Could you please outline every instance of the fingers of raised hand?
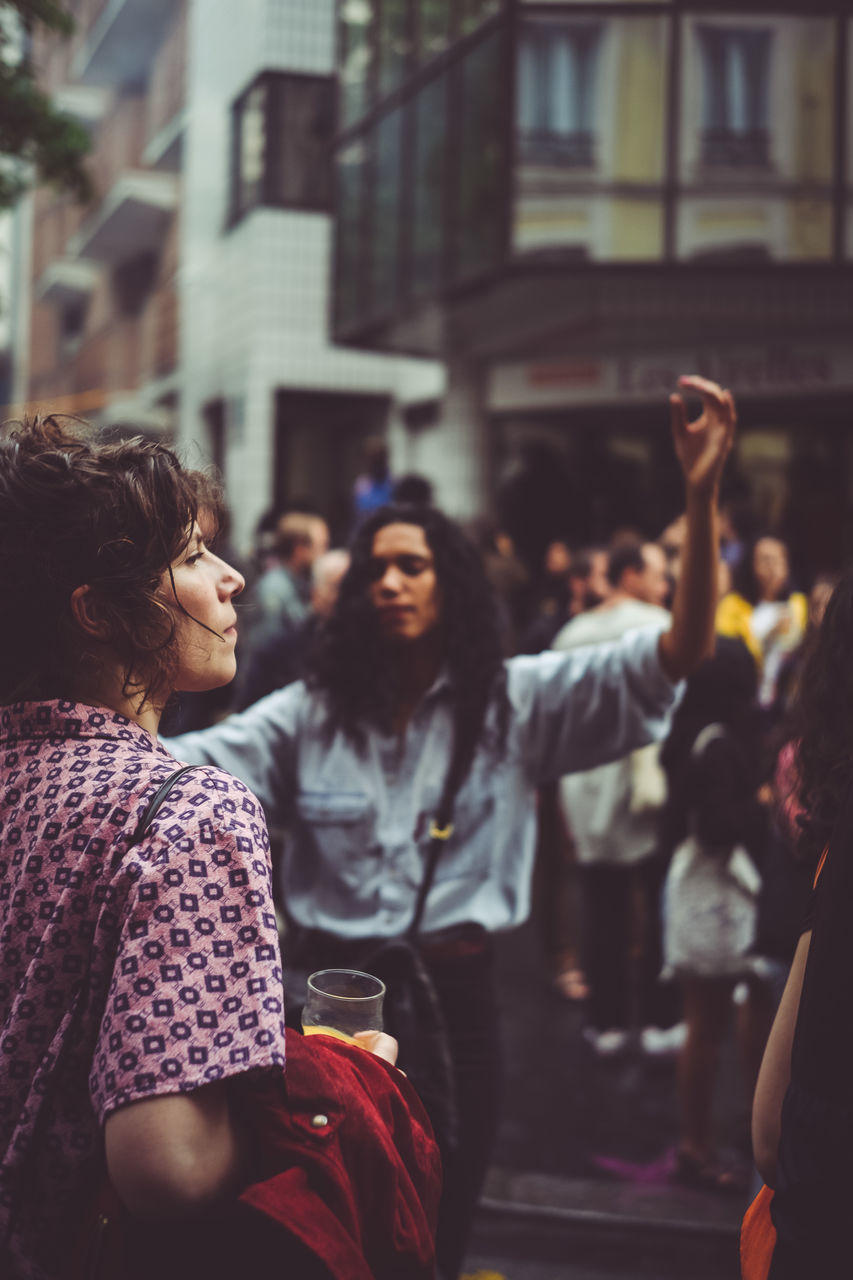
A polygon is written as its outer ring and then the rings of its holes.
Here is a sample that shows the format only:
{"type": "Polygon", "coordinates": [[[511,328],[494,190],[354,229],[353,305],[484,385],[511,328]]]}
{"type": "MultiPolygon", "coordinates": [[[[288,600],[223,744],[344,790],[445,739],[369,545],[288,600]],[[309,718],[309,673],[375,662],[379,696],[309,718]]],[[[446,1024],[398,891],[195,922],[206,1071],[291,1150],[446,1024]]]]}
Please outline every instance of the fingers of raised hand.
{"type": "Polygon", "coordinates": [[[715,382],[697,375],[685,375],[678,378],[678,385],[683,388],[694,391],[703,398],[704,413],[711,412],[728,426],[733,426],[736,419],[736,414],[734,400],[731,392],[722,388],[715,382]]]}
{"type": "Polygon", "coordinates": [[[671,394],[670,399],[671,422],[674,439],[677,443],[684,439],[687,431],[687,416],[685,402],[679,394],[671,394]]]}

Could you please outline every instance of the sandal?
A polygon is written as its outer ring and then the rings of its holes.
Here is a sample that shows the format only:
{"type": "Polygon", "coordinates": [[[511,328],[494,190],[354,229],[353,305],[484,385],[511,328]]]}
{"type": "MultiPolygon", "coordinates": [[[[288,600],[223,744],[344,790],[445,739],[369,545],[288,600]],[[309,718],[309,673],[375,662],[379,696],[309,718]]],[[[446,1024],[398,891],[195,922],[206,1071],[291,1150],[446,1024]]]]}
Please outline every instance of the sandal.
{"type": "Polygon", "coordinates": [[[684,1150],[678,1150],[676,1154],[675,1167],[673,1171],[673,1179],[683,1185],[693,1189],[726,1194],[743,1195],[748,1190],[749,1180],[747,1171],[734,1164],[721,1162],[713,1157],[702,1159],[684,1150]]]}

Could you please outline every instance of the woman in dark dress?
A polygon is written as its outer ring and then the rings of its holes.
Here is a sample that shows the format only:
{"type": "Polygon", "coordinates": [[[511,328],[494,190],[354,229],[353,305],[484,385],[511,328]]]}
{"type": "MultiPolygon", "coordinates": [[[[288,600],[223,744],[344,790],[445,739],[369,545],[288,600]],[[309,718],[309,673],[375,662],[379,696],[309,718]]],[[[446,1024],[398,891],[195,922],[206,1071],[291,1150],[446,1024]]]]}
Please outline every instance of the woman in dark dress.
{"type": "Polygon", "coordinates": [[[816,870],[816,887],[760,1071],[753,1112],[753,1142],[757,1168],[774,1193],[771,1211],[777,1234],[769,1278],[783,1280],[812,1276],[833,1280],[853,1274],[853,1240],[848,1226],[853,1187],[853,931],[853,679],[850,657],[853,640],[853,575],[847,574],[836,589],[803,667],[799,698],[796,761],[802,811],[799,852],[816,870]]]}

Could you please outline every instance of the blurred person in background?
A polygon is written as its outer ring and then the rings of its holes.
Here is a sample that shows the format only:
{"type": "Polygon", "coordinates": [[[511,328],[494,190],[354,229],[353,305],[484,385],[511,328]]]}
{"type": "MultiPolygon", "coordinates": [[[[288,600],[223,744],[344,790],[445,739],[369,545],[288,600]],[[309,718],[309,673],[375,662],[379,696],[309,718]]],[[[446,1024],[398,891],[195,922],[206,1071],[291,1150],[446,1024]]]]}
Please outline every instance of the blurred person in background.
{"type": "Polygon", "coordinates": [[[772,727],[779,674],[786,657],[798,647],[806,630],[808,606],[804,595],[790,588],[788,550],[784,542],[773,536],[761,536],[746,550],[733,575],[734,589],[721,599],[718,609],[716,626],[720,634],[741,638],[754,656],[759,672],[758,703],[766,712],[767,728],[772,727]]]}
{"type": "MultiPolygon", "coordinates": [[[[659,900],[666,867],[658,854],[658,813],[666,795],[654,745],[630,753],[590,771],[574,773],[562,779],[560,793],[565,820],[575,842],[582,901],[583,966],[589,991],[584,1036],[595,1052],[605,1057],[627,1049],[632,1018],[634,905],[638,891],[642,905],[642,940],[638,993],[642,1048],[649,1053],[674,1052],[684,1029],[678,1023],[678,1005],[670,988],[660,983],[661,954],[659,900]]],[[[555,638],[553,649],[567,653],[585,646],[607,644],[639,627],[668,625],[671,615],[661,606],[669,592],[665,555],[657,544],[623,539],[610,553],[608,571],[610,594],[605,602],[572,620],[555,638]]]]}
{"type": "Polygon", "coordinates": [[[392,503],[397,504],[428,507],[434,505],[434,486],[428,478],[415,472],[405,474],[394,481],[391,498],[392,503]]]}
{"type": "Polygon", "coordinates": [[[504,654],[510,656],[518,652],[518,637],[525,620],[530,587],[530,575],[517,554],[511,537],[492,520],[485,517],[477,517],[467,527],[467,531],[480,556],[484,572],[496,598],[504,654]]]}
{"type": "Polygon", "coordinates": [[[731,395],[703,379],[688,378],[680,385],[703,398],[702,414],[690,424],[681,395],[671,397],[673,438],[686,483],[689,532],[682,577],[672,616],[603,647],[503,660],[493,599],[475,550],[451,521],[436,511],[407,507],[382,510],[362,525],[352,545],[352,563],[308,681],[296,683],[205,732],[186,735],[170,744],[181,758],[229,766],[259,791],[271,822],[289,830],[281,876],[291,961],[307,968],[354,964],[382,939],[401,937],[410,925],[433,822],[452,801],[452,822],[425,907],[419,944],[442,1004],[459,1107],[459,1144],[447,1154],[437,1249],[441,1276],[452,1280],[459,1272],[497,1126],[501,1063],[491,934],[522,923],[528,914],[535,835],[535,794],[540,783],[617,758],[663,735],[680,678],[699,664],[712,646],[717,550],[715,513],[719,480],[733,437],[735,412],[731,395]]]}
{"type": "Polygon", "coordinates": [[[388,447],[384,440],[378,437],[369,437],[363,445],[363,469],[354,483],[352,496],[353,514],[353,530],[357,528],[366,517],[390,502],[393,494],[393,482],[390,471],[388,447]]]}
{"type": "Polygon", "coordinates": [[[328,550],[330,537],[326,521],[314,514],[290,510],[277,520],[273,550],[274,559],[254,584],[252,599],[245,608],[251,607],[250,627],[252,643],[259,643],[283,624],[295,625],[304,621],[308,614],[311,586],[311,569],[314,561],[328,550]]]}
{"type": "Polygon", "coordinates": [[[662,822],[662,846],[667,857],[672,853],[663,896],[665,974],[677,978],[682,993],[687,1033],[678,1061],[680,1137],[676,1155],[676,1176],[686,1184],[707,1190],[745,1192],[749,1173],[741,1161],[721,1158],[714,1141],[713,1106],[720,1050],[731,1019],[733,994],[738,984],[746,984],[746,998],[736,1005],[736,1027],[745,1077],[747,1099],[751,1099],[773,1011],[763,964],[754,951],[766,832],[765,817],[757,798],[760,776],[756,706],[757,675],[753,659],[742,640],[720,636],[715,655],[690,676],[661,755],[668,782],[668,798],[662,822]]]}
{"type": "Polygon", "coordinates": [[[788,972],[793,961],[811,890],[814,867],[799,855],[799,819],[803,812],[796,762],[797,744],[793,737],[797,718],[797,702],[803,670],[817,639],[829,601],[840,580],[835,574],[818,574],[809,594],[809,619],[805,638],[799,648],[789,655],[780,673],[778,699],[783,714],[770,754],[767,780],[759,789],[758,797],[768,816],[767,847],[761,866],[762,883],[758,901],[758,918],[754,950],[764,961],[768,968],[775,1005],[779,1002],[788,972]]]}
{"type": "MultiPolygon", "coordinates": [[[[538,835],[534,884],[535,913],[539,923],[545,963],[551,991],[559,998],[574,1002],[586,999],[589,991],[580,957],[580,913],[577,888],[576,851],[559,798],[559,784],[554,782],[540,788],[537,799],[538,835]]],[[[555,637],[573,617],[601,603],[611,587],[607,579],[607,551],[597,548],[585,548],[572,552],[564,541],[558,540],[548,545],[545,558],[546,588],[536,615],[526,628],[519,647],[521,653],[538,653],[550,647],[555,637]]]]}
{"type": "Polygon", "coordinates": [[[520,638],[518,651],[522,653],[537,653],[549,647],[554,636],[569,618],[569,576],[572,560],[571,552],[566,542],[560,539],[548,543],[543,562],[531,585],[531,615],[520,638]]]}
{"type": "Polygon", "coordinates": [[[798,702],[792,727],[799,833],[798,854],[811,871],[815,886],[808,911],[802,921],[794,958],[762,1062],[753,1108],[753,1144],[757,1168],[767,1187],[774,1188],[771,1209],[775,1240],[769,1272],[770,1280],[794,1280],[813,1275],[824,1280],[848,1278],[853,1266],[849,1219],[853,1182],[853,1023],[850,996],[853,980],[853,703],[850,658],[853,641],[853,575],[848,570],[833,593],[802,670],[798,702]]]}
{"type": "Polygon", "coordinates": [[[333,612],[341,582],[350,565],[350,553],[343,549],[333,549],[317,557],[311,567],[311,592],[309,612],[303,620],[295,622],[286,617],[252,648],[245,662],[246,670],[237,683],[238,695],[233,708],[240,711],[276,689],[284,687],[303,676],[321,628],[333,612]]]}
{"type": "Polygon", "coordinates": [[[568,570],[569,590],[569,620],[580,613],[596,607],[607,599],[611,589],[607,573],[608,563],[608,552],[604,547],[584,547],[573,553],[568,570]]]}

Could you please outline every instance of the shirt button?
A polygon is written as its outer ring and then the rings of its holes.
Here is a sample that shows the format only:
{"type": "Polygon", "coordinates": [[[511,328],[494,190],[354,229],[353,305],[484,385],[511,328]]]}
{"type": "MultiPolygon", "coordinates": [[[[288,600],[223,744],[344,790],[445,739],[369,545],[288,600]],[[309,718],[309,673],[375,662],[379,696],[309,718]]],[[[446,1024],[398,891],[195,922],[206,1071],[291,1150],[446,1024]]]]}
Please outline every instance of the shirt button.
{"type": "Polygon", "coordinates": [[[325,1127],[328,1125],[329,1121],[327,1116],[323,1114],[316,1114],[311,1121],[311,1125],[316,1129],[320,1129],[325,1127]]]}

